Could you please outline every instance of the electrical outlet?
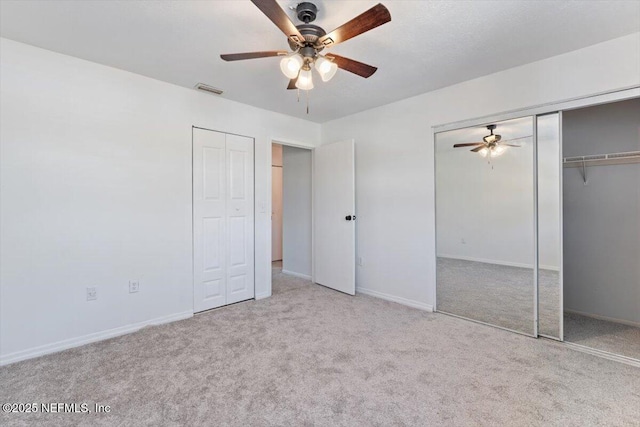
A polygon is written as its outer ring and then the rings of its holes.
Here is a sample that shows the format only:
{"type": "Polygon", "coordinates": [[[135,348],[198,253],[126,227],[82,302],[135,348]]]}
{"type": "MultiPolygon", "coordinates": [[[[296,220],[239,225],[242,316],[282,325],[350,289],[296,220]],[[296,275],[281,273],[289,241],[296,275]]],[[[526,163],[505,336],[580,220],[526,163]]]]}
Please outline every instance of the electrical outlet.
{"type": "Polygon", "coordinates": [[[357,259],[357,263],[359,266],[363,266],[363,259],[362,257],[358,257],[357,259]]]}
{"type": "Polygon", "coordinates": [[[87,287],[86,292],[86,297],[87,301],[97,300],[97,287],[87,287]]]}
{"type": "Polygon", "coordinates": [[[129,293],[135,293],[139,292],[139,284],[140,286],[139,280],[133,280],[129,281],[129,293]]]}

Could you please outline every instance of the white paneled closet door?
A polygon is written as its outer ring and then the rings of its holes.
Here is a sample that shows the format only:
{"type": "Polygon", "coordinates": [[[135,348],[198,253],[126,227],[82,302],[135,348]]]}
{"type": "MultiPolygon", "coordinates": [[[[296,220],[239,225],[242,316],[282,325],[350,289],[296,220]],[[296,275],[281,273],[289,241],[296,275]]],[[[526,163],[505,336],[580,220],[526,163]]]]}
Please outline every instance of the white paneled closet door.
{"type": "Polygon", "coordinates": [[[253,140],[249,138],[226,134],[227,180],[227,222],[228,226],[227,241],[227,295],[226,304],[229,304],[253,298],[254,294],[254,213],[253,140]]]}
{"type": "Polygon", "coordinates": [[[244,300],[254,298],[254,228],[253,199],[254,195],[253,176],[253,140],[250,138],[193,128],[193,208],[194,276],[194,311],[198,312],[244,300]]]}

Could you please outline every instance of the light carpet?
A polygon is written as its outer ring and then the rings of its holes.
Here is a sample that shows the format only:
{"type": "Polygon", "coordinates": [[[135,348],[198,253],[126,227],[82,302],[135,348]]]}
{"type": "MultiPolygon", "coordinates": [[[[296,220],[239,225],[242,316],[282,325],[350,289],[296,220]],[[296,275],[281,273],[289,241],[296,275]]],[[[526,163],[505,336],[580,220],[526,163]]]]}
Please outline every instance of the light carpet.
{"type": "Polygon", "coordinates": [[[640,360],[640,328],[623,324],[606,321],[588,317],[572,313],[565,313],[564,318],[564,337],[565,341],[582,345],[600,350],[633,358],[640,360]]]}
{"type": "MultiPolygon", "coordinates": [[[[534,282],[533,269],[438,257],[437,262],[437,304],[438,310],[533,335],[534,329],[534,282]]],[[[558,272],[549,270],[539,270],[539,334],[559,338],[560,318],[559,279],[558,272]]]]}
{"type": "Polygon", "coordinates": [[[5,402],[96,402],[112,406],[110,414],[0,414],[0,425],[95,426],[390,426],[474,426],[583,426],[592,425],[637,426],[640,419],[640,369],[575,351],[548,340],[538,340],[440,314],[429,313],[364,295],[352,297],[298,279],[298,288],[280,292],[280,280],[275,277],[273,298],[246,302],[207,312],[191,319],[145,329],[132,334],[1,368],[0,401],[5,402]]]}

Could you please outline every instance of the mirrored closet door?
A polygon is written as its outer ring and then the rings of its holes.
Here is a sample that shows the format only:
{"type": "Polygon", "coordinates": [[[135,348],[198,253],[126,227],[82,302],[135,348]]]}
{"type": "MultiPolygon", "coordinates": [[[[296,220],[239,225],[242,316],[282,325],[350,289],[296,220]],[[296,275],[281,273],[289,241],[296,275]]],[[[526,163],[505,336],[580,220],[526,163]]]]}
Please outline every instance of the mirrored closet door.
{"type": "MultiPolygon", "coordinates": [[[[535,171],[536,162],[535,139],[536,125],[534,117],[525,117],[479,126],[437,133],[435,142],[436,174],[437,310],[443,312],[533,336],[538,335],[536,270],[535,171]]],[[[557,330],[557,322],[548,328],[557,330]]]]}
{"type": "Polygon", "coordinates": [[[561,168],[561,153],[560,140],[561,130],[559,113],[536,116],[537,156],[537,206],[538,272],[537,276],[538,284],[538,299],[539,335],[560,340],[563,338],[562,299],[562,245],[561,168]]]}
{"type": "Polygon", "coordinates": [[[575,348],[635,363],[640,362],[640,191],[640,98],[619,93],[620,100],[569,108],[565,110],[435,133],[436,233],[436,311],[533,336],[540,336],[566,342],[575,348]]]}

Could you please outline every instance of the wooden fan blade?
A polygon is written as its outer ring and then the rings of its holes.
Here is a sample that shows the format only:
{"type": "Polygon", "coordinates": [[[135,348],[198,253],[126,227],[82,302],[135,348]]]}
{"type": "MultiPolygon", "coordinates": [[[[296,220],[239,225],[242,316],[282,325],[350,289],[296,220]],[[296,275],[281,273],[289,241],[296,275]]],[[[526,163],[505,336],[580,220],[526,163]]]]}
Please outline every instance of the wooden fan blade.
{"type": "Polygon", "coordinates": [[[367,78],[374,74],[377,70],[377,68],[360,62],[352,59],[333,54],[327,54],[326,57],[331,60],[340,68],[365,78],[367,78]]]}
{"type": "Polygon", "coordinates": [[[464,143],[456,144],[453,146],[454,148],[465,147],[482,145],[486,145],[483,143],[478,142],[476,143],[464,143]]]}
{"type": "Polygon", "coordinates": [[[377,5],[324,36],[317,41],[315,45],[322,45],[326,47],[343,42],[377,27],[391,21],[391,17],[387,8],[381,4],[377,5]]]}
{"type": "Polygon", "coordinates": [[[295,86],[298,79],[298,77],[295,78],[290,80],[290,81],[287,87],[287,90],[296,89],[296,86],[295,86]]]}
{"type": "Polygon", "coordinates": [[[478,152],[484,148],[485,148],[483,143],[483,146],[480,146],[474,149],[470,150],[470,151],[474,152],[478,152]]]}
{"type": "Polygon", "coordinates": [[[251,0],[253,4],[257,6],[288,38],[299,46],[304,46],[305,39],[304,38],[283,9],[278,4],[275,0],[251,0]]]}
{"type": "Polygon", "coordinates": [[[270,57],[287,55],[289,53],[286,51],[263,51],[261,52],[248,52],[244,53],[224,54],[220,55],[221,59],[228,61],[234,61],[252,59],[270,57]]]}

